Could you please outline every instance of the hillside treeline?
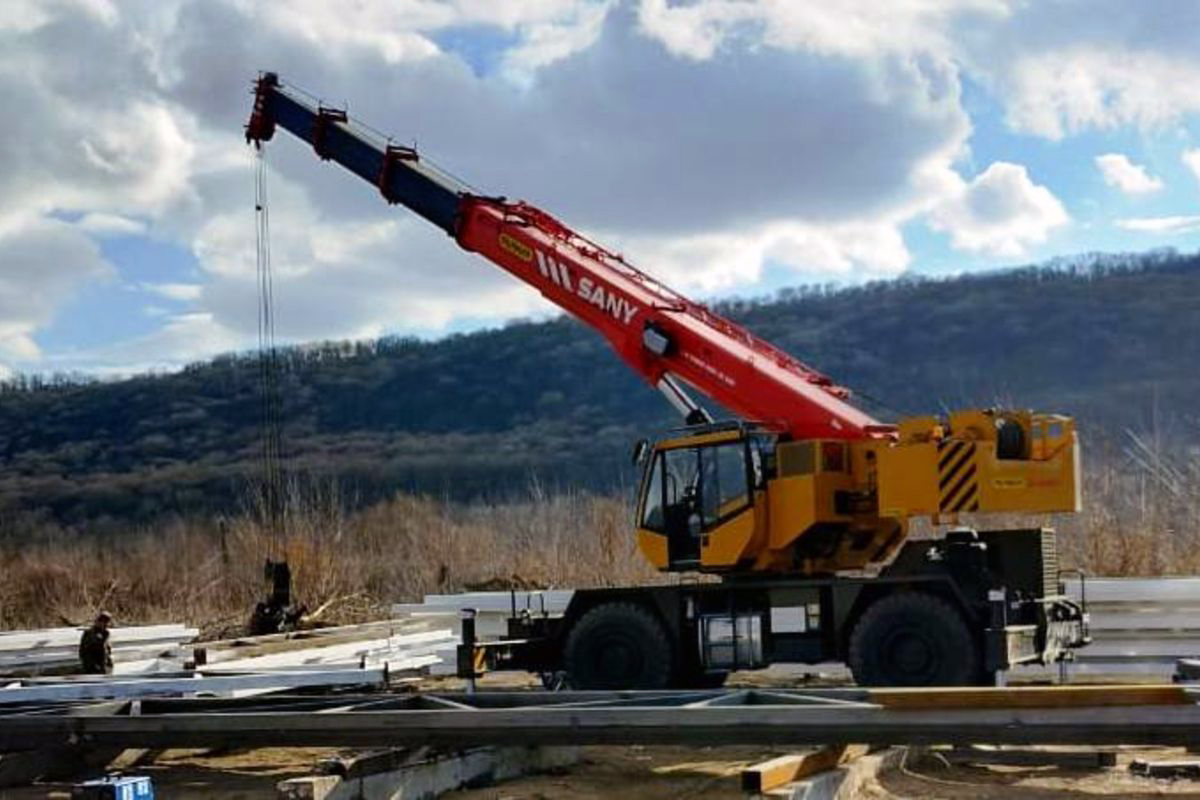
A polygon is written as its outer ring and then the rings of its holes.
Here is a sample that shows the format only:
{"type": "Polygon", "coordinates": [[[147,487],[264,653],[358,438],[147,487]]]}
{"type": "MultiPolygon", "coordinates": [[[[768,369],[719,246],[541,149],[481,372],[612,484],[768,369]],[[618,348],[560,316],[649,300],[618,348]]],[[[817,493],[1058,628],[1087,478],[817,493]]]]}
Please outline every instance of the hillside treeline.
{"type": "MultiPolygon", "coordinates": [[[[1127,429],[1195,444],[1200,343],[1200,256],[1157,252],[1134,256],[1092,256],[1040,267],[938,280],[909,278],[842,289],[816,286],[785,290],[770,298],[723,302],[716,309],[857,391],[866,408],[881,418],[974,405],[1026,406],[1075,414],[1089,446],[1118,447],[1127,429]]],[[[311,480],[335,479],[348,503],[362,505],[407,490],[446,499],[501,498],[573,487],[605,492],[630,485],[628,450],[635,439],[676,423],[664,400],[621,365],[597,334],[567,318],[453,336],[433,342],[394,337],[368,342],[328,342],[280,351],[284,443],[289,469],[311,480]]],[[[227,355],[174,372],[106,382],[71,376],[18,377],[0,385],[0,531],[39,517],[100,529],[177,513],[232,513],[244,508],[257,465],[260,439],[260,378],[255,353],[227,355]]]]}

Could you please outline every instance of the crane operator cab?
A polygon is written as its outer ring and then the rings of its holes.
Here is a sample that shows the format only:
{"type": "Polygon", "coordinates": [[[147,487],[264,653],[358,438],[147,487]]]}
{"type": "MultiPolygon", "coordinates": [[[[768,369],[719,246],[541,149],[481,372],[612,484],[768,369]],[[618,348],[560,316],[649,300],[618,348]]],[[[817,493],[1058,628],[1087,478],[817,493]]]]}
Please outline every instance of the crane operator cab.
{"type": "Polygon", "coordinates": [[[764,463],[773,449],[775,435],[741,424],[703,426],[702,430],[662,440],[651,449],[647,442],[640,442],[635,457],[644,466],[638,516],[639,539],[646,554],[658,569],[676,571],[703,570],[714,561],[714,548],[727,549],[735,543],[747,544],[758,527],[755,508],[764,504],[765,476],[764,463]]]}
{"type": "Polygon", "coordinates": [[[1020,511],[1049,512],[1076,510],[1079,505],[1077,444],[1072,420],[1058,415],[990,410],[955,411],[945,419],[922,417],[903,420],[891,435],[868,439],[792,439],[748,422],[711,423],[679,429],[652,445],[642,441],[634,455],[643,468],[636,520],[640,550],[658,570],[677,571],[830,574],[886,562],[905,540],[910,518],[924,516],[937,525],[959,525],[959,514],[1020,511]]]}
{"type": "MultiPolygon", "coordinates": [[[[885,554],[901,542],[905,528],[899,521],[878,519],[871,492],[859,491],[859,479],[851,469],[852,442],[836,440],[791,441],[753,423],[733,422],[692,426],[636,451],[644,468],[637,515],[638,544],[645,557],[660,571],[826,573],[857,568],[885,554]]],[[[858,472],[872,472],[864,459],[858,472]]]]}

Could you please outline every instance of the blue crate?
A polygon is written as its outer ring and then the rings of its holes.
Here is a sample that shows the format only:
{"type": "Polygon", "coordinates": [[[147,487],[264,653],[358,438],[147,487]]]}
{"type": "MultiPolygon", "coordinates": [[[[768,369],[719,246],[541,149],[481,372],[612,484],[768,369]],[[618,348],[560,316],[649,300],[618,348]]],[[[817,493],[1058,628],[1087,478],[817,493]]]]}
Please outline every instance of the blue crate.
{"type": "Polygon", "coordinates": [[[154,794],[151,778],[144,776],[109,776],[104,778],[87,781],[73,786],[71,796],[72,800],[153,800],[154,794]]]}

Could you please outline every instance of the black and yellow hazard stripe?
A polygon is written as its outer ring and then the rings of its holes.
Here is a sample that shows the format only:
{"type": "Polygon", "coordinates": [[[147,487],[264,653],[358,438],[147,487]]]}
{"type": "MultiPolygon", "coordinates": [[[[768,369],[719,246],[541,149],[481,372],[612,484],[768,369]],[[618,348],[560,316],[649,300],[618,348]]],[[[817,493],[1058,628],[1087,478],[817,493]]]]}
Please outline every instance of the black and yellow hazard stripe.
{"type": "Polygon", "coordinates": [[[478,646],[473,653],[473,666],[476,674],[481,675],[487,671],[488,665],[488,658],[487,649],[478,646]]]}
{"type": "Polygon", "coordinates": [[[958,440],[946,440],[939,443],[938,450],[939,496],[939,510],[944,513],[950,513],[979,510],[979,489],[975,457],[975,443],[958,440]]]}

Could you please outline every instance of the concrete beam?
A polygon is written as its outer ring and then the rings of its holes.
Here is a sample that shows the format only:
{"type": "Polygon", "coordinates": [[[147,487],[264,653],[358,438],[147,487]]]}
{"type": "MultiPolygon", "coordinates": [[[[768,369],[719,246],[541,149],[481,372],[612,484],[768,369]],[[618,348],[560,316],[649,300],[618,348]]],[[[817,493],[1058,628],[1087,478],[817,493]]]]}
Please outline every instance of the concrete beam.
{"type": "MultiPolygon", "coordinates": [[[[572,747],[487,747],[450,753],[428,754],[389,768],[372,771],[357,762],[347,775],[321,775],[290,779],[280,782],[277,787],[279,800],[413,800],[417,798],[432,798],[460,788],[482,786],[528,774],[565,768],[579,762],[579,749],[572,747]]],[[[375,754],[381,763],[393,760],[375,754]]]]}
{"type": "Polygon", "coordinates": [[[901,766],[907,753],[904,747],[894,747],[880,752],[864,755],[838,767],[765,793],[765,797],[775,800],[852,800],[869,795],[865,791],[868,785],[882,774],[901,766]]]}

